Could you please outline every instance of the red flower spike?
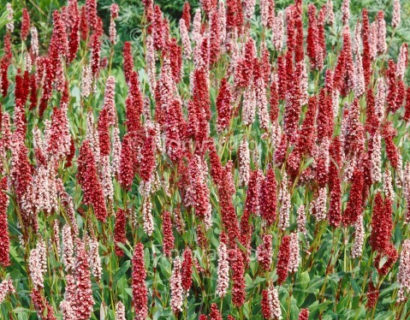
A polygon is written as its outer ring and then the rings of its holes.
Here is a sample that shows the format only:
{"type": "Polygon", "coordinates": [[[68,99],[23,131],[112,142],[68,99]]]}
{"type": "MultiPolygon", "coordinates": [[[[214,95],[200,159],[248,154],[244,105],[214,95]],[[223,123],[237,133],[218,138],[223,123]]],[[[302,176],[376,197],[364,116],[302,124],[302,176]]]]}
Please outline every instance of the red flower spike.
{"type": "Polygon", "coordinates": [[[257,258],[259,263],[265,271],[269,271],[271,266],[272,258],[272,235],[264,235],[262,239],[263,242],[258,246],[257,251],[257,258]]]}
{"type": "Polygon", "coordinates": [[[190,9],[191,11],[190,5],[188,1],[187,0],[184,4],[183,9],[182,17],[180,17],[184,20],[187,30],[191,29],[190,28],[191,16],[190,9]]]}
{"type": "Polygon", "coordinates": [[[269,168],[266,174],[266,176],[262,184],[261,191],[260,202],[259,200],[261,213],[262,218],[266,221],[268,225],[272,225],[276,219],[276,209],[277,205],[276,188],[276,182],[275,173],[273,168],[269,168]]]}
{"type": "Polygon", "coordinates": [[[12,57],[13,57],[12,53],[11,42],[11,37],[10,33],[6,33],[6,34],[4,37],[4,54],[3,59],[9,63],[11,63],[12,57]]]}
{"type": "Polygon", "coordinates": [[[392,214],[392,206],[391,201],[388,197],[383,201],[381,194],[377,193],[374,201],[372,219],[371,225],[372,227],[371,233],[369,241],[371,247],[373,251],[376,251],[382,254],[390,255],[392,246],[390,242],[391,237],[391,233],[393,229],[392,214]]]}
{"type": "Polygon", "coordinates": [[[242,252],[237,248],[230,250],[228,254],[230,259],[230,264],[232,271],[232,282],[233,280],[232,289],[232,301],[235,306],[239,307],[243,305],[245,301],[246,292],[245,291],[245,281],[244,277],[245,267],[242,252]]]}
{"type": "Polygon", "coordinates": [[[288,142],[286,134],[282,134],[280,142],[275,151],[274,156],[274,160],[277,165],[281,165],[284,162],[286,155],[288,144],[288,142]]]}
{"type": "Polygon", "coordinates": [[[133,297],[132,304],[134,308],[136,315],[137,319],[145,319],[148,314],[148,300],[147,293],[148,295],[146,284],[145,285],[146,273],[144,263],[144,248],[142,243],[137,243],[134,250],[134,254],[132,260],[132,291],[133,297]]]}
{"type": "Polygon", "coordinates": [[[98,75],[100,70],[101,64],[101,42],[100,35],[96,32],[94,32],[91,37],[90,41],[91,45],[91,67],[92,73],[96,78],[98,75]]]}
{"type": "Polygon", "coordinates": [[[91,148],[88,141],[86,140],[81,147],[79,156],[78,161],[78,169],[77,178],[81,186],[84,193],[84,203],[87,205],[92,205],[96,216],[100,221],[104,222],[107,216],[106,206],[101,184],[99,179],[97,173],[94,156],[91,148]]]}
{"type": "Polygon", "coordinates": [[[22,16],[21,33],[21,38],[24,42],[25,41],[28,35],[30,28],[30,16],[28,10],[25,8],[23,8],[22,12],[22,16]]]}
{"type": "Polygon", "coordinates": [[[103,108],[99,115],[98,124],[97,129],[98,127],[99,143],[100,151],[101,155],[109,155],[110,153],[110,143],[109,126],[110,122],[109,111],[107,108],[103,108]]]}
{"type": "Polygon", "coordinates": [[[28,149],[22,142],[19,147],[17,163],[15,165],[15,171],[12,177],[13,179],[14,187],[16,191],[17,198],[20,202],[27,190],[31,182],[32,178],[32,168],[29,162],[28,155],[28,149]]]}
{"type": "Polygon", "coordinates": [[[173,79],[177,84],[181,79],[182,57],[182,51],[181,47],[177,44],[177,40],[173,37],[170,42],[168,44],[168,53],[169,55],[172,74],[173,79]]]}
{"type": "Polygon", "coordinates": [[[209,210],[210,206],[209,201],[209,190],[205,180],[203,176],[203,167],[202,160],[200,155],[194,155],[190,160],[189,166],[189,170],[190,180],[189,182],[191,190],[191,197],[193,201],[193,205],[195,209],[195,213],[199,218],[203,219],[207,217],[210,212],[209,210]]]}
{"type": "Polygon", "coordinates": [[[73,138],[71,136],[70,143],[70,149],[66,159],[66,162],[65,167],[68,168],[72,166],[72,161],[75,155],[75,151],[76,151],[75,147],[75,143],[73,138]]]}
{"type": "Polygon", "coordinates": [[[350,191],[348,203],[343,215],[343,221],[344,225],[352,225],[357,222],[358,217],[362,214],[363,208],[363,188],[364,182],[363,171],[360,166],[356,166],[353,175],[352,179],[352,183],[350,191]]]}
{"type": "Polygon", "coordinates": [[[308,14],[309,22],[307,40],[307,51],[310,61],[312,69],[318,69],[318,63],[317,58],[318,52],[317,48],[318,42],[318,31],[316,15],[316,8],[314,4],[309,4],[308,9],[308,14]]]}
{"type": "MultiPolygon", "coordinates": [[[[360,137],[362,129],[362,125],[359,118],[360,114],[359,103],[356,98],[352,104],[351,104],[350,108],[345,110],[343,117],[346,118],[346,126],[344,134],[344,150],[345,154],[349,154],[350,155],[357,151],[360,146],[360,137]]],[[[345,121],[345,119],[342,120],[345,121]]]]}
{"type": "Polygon", "coordinates": [[[352,90],[354,86],[354,69],[352,53],[351,46],[351,41],[350,32],[348,28],[346,27],[343,34],[343,44],[344,66],[344,80],[340,89],[341,95],[346,96],[348,92],[352,90]]]}
{"type": "Polygon", "coordinates": [[[406,93],[406,102],[405,107],[404,120],[408,122],[410,121],[410,87],[408,87],[406,93]]]}
{"type": "Polygon", "coordinates": [[[293,59],[293,55],[292,51],[287,50],[285,57],[286,67],[286,79],[287,83],[286,92],[286,100],[292,93],[292,91],[295,86],[295,71],[293,59]]]}
{"type": "Polygon", "coordinates": [[[123,250],[118,246],[118,243],[125,244],[126,240],[126,211],[122,209],[118,209],[116,215],[114,230],[115,252],[117,256],[122,257],[124,254],[123,250]]]}
{"type": "Polygon", "coordinates": [[[135,159],[136,155],[134,154],[135,150],[133,140],[134,136],[130,133],[124,135],[121,148],[120,164],[120,168],[119,181],[122,187],[126,190],[130,189],[133,181],[134,175],[134,167],[135,159]]]}
{"type": "Polygon", "coordinates": [[[377,118],[375,110],[375,99],[373,93],[373,91],[370,87],[367,91],[367,97],[366,102],[367,100],[366,109],[366,122],[365,127],[366,131],[370,133],[372,137],[376,132],[378,130],[379,124],[378,118],[377,118]]]}
{"type": "Polygon", "coordinates": [[[53,155],[54,159],[62,159],[67,153],[69,149],[70,138],[68,121],[65,110],[64,111],[62,107],[58,108],[56,106],[53,110],[51,121],[50,136],[49,143],[47,147],[47,151],[49,155],[53,155]]]}
{"type": "Polygon", "coordinates": [[[0,62],[1,82],[1,92],[3,97],[6,97],[9,85],[8,74],[9,63],[7,58],[5,57],[3,57],[0,62]]]}
{"type": "Polygon", "coordinates": [[[226,18],[227,32],[232,31],[237,28],[239,34],[241,33],[241,29],[243,25],[244,21],[243,10],[242,4],[240,0],[227,0],[226,3],[226,18]]]}
{"type": "Polygon", "coordinates": [[[124,43],[123,52],[124,66],[123,66],[125,78],[127,83],[130,81],[131,73],[133,72],[134,64],[132,56],[132,50],[131,43],[127,41],[125,42],[124,43]]]}
{"type": "Polygon", "coordinates": [[[96,0],[86,0],[85,7],[86,9],[87,23],[93,31],[94,30],[97,28],[97,17],[98,19],[97,12],[97,7],[96,0]]]}
{"type": "Polygon", "coordinates": [[[193,99],[198,105],[198,110],[200,113],[205,114],[206,120],[210,120],[211,117],[210,102],[208,83],[206,79],[206,74],[202,68],[195,70],[194,77],[193,99]]]}
{"type": "Polygon", "coordinates": [[[209,316],[210,318],[210,320],[223,320],[222,316],[219,311],[218,306],[214,303],[212,303],[211,306],[211,311],[209,316]]]}
{"type": "MultiPolygon", "coordinates": [[[[287,70],[296,78],[292,79],[288,79],[288,84],[292,82],[292,86],[287,88],[286,101],[284,113],[284,130],[290,143],[296,142],[300,115],[301,111],[301,90],[300,86],[301,82],[301,69],[302,65],[300,63],[297,67],[295,74],[294,72],[287,70]]],[[[292,62],[289,63],[292,64],[292,62]]]]}
{"type": "Polygon", "coordinates": [[[224,173],[223,168],[214,143],[212,140],[209,144],[209,158],[211,166],[211,172],[210,172],[214,182],[218,186],[222,184],[222,181],[224,173]]]}
{"type": "Polygon", "coordinates": [[[235,75],[235,84],[237,87],[246,88],[251,84],[253,72],[254,65],[254,61],[256,56],[255,49],[255,43],[251,37],[247,42],[245,46],[245,53],[242,59],[239,60],[235,75]]]}
{"type": "Polygon", "coordinates": [[[398,257],[398,253],[396,249],[394,248],[393,244],[390,243],[386,253],[387,257],[387,261],[381,266],[380,267],[380,262],[381,254],[378,254],[378,255],[375,260],[375,266],[380,276],[386,276],[390,271],[395,262],[396,262],[398,257]]]}
{"type": "Polygon", "coordinates": [[[80,26],[79,24],[81,38],[84,42],[87,38],[89,33],[89,27],[87,19],[86,5],[81,8],[80,22],[80,26]]]}
{"type": "Polygon", "coordinates": [[[296,29],[295,31],[294,7],[291,7],[290,9],[286,11],[287,34],[287,47],[288,51],[292,52],[295,48],[295,35],[296,29]]]}
{"type": "Polygon", "coordinates": [[[189,290],[192,284],[192,262],[193,264],[192,257],[192,253],[191,249],[187,248],[184,251],[183,255],[183,259],[181,272],[182,280],[182,286],[185,291],[189,290]]]}
{"type": "Polygon", "coordinates": [[[221,209],[221,219],[229,239],[229,243],[231,246],[235,244],[235,239],[239,238],[239,225],[235,210],[232,201],[232,194],[228,191],[230,190],[229,186],[229,182],[226,176],[221,179],[221,183],[218,187],[218,191],[219,201],[221,209]]]}
{"type": "Polygon", "coordinates": [[[318,103],[315,96],[309,98],[308,104],[308,108],[303,123],[299,132],[297,144],[297,148],[301,154],[312,155],[316,134],[315,125],[315,121],[318,103]]]}
{"type": "Polygon", "coordinates": [[[336,162],[331,159],[329,169],[329,176],[330,198],[329,210],[328,214],[329,224],[334,227],[338,227],[342,219],[341,212],[341,195],[342,197],[341,183],[339,175],[339,170],[336,166],[336,162]]]}
{"type": "Polygon", "coordinates": [[[153,28],[154,46],[156,50],[160,50],[162,49],[164,44],[163,41],[163,16],[160,8],[157,4],[154,7],[154,15],[153,28]]]}
{"type": "Polygon", "coordinates": [[[271,304],[269,296],[269,293],[267,289],[264,289],[262,292],[261,309],[264,319],[270,319],[272,318],[271,309],[271,304]]]}
{"type": "Polygon", "coordinates": [[[39,317],[40,315],[42,319],[47,320],[56,320],[56,318],[54,315],[53,309],[52,307],[45,298],[41,295],[41,291],[37,289],[33,288],[30,295],[31,298],[36,311],[39,317]]]}
{"type": "Polygon", "coordinates": [[[149,130],[146,137],[145,137],[141,152],[142,158],[139,169],[139,173],[142,179],[146,182],[150,181],[156,165],[155,158],[155,134],[154,130],[149,130]]]}
{"type": "Polygon", "coordinates": [[[316,55],[317,59],[318,68],[321,69],[323,68],[323,64],[327,54],[326,49],[325,25],[326,21],[326,6],[323,6],[319,12],[318,21],[317,19],[318,31],[318,43],[316,55]]]}
{"type": "Polygon", "coordinates": [[[186,125],[181,105],[178,100],[174,100],[169,108],[168,112],[166,114],[166,147],[167,153],[171,160],[175,162],[180,160],[183,155],[184,145],[184,141],[186,133],[186,125]]]}
{"type": "Polygon", "coordinates": [[[151,0],[144,0],[143,3],[145,7],[145,13],[147,29],[147,33],[150,35],[152,34],[154,17],[154,12],[153,1],[151,0]]]}
{"type": "Polygon", "coordinates": [[[140,118],[142,113],[143,107],[143,98],[140,90],[139,83],[138,74],[132,70],[129,76],[129,91],[128,96],[126,100],[126,122],[127,128],[129,132],[134,132],[139,130],[141,126],[141,120],[140,118]]]}
{"type": "Polygon", "coordinates": [[[395,137],[396,133],[395,129],[393,127],[391,122],[386,122],[383,126],[382,131],[382,135],[384,139],[387,156],[392,166],[392,167],[397,168],[398,164],[398,158],[399,156],[397,148],[395,144],[394,143],[393,138],[395,137]]]}
{"type": "Polygon", "coordinates": [[[263,45],[261,61],[261,63],[263,78],[265,84],[268,84],[269,82],[270,77],[271,73],[270,54],[270,51],[263,45]]]}
{"type": "Polygon", "coordinates": [[[277,270],[276,272],[278,276],[278,285],[280,285],[286,280],[288,273],[288,267],[290,255],[290,236],[284,236],[281,241],[281,243],[279,249],[277,266],[277,270]]]}
{"type": "Polygon", "coordinates": [[[218,10],[216,10],[211,14],[210,23],[210,36],[209,41],[210,51],[209,64],[212,65],[216,63],[218,61],[220,53],[220,21],[219,14],[218,10]]]}
{"type": "Polygon", "coordinates": [[[232,112],[231,100],[232,98],[228,83],[226,78],[223,78],[220,85],[219,91],[216,102],[216,106],[218,117],[217,121],[218,127],[218,131],[222,131],[225,129],[227,129],[230,123],[232,112]]]}
{"type": "Polygon", "coordinates": [[[78,239],[76,245],[77,250],[76,277],[76,291],[74,299],[75,303],[73,308],[76,314],[76,319],[81,320],[86,320],[90,318],[93,310],[94,301],[93,297],[91,281],[91,277],[88,258],[89,258],[85,248],[84,242],[78,239]]]}
{"type": "Polygon", "coordinates": [[[386,230],[390,229],[389,228],[389,224],[385,222],[385,212],[384,203],[381,194],[377,193],[374,201],[372,219],[372,231],[369,242],[374,252],[375,251],[384,252],[386,247],[386,243],[388,243],[387,234],[386,230]]]}
{"type": "Polygon", "coordinates": [[[363,45],[362,62],[365,81],[366,87],[368,87],[370,81],[371,75],[371,58],[370,49],[369,38],[370,34],[369,23],[368,13],[367,9],[363,9],[362,14],[362,41],[363,45]]]}
{"type": "MultiPolygon", "coordinates": [[[[52,37],[50,41],[49,52],[49,56],[54,60],[59,58],[55,56],[55,52],[60,56],[66,56],[68,51],[68,44],[66,30],[63,20],[59,11],[53,11],[53,23],[54,25],[52,37]]],[[[54,64],[57,62],[53,61],[54,64]]],[[[54,65],[54,69],[56,66],[54,65]]]]}
{"type": "Polygon", "coordinates": [[[368,309],[372,309],[376,306],[378,299],[379,295],[379,291],[374,285],[372,281],[370,281],[368,286],[367,293],[367,301],[366,308],[368,309]]]}
{"type": "Polygon", "coordinates": [[[341,52],[340,52],[334,75],[334,85],[340,92],[343,97],[347,95],[354,87],[354,69],[351,45],[350,29],[346,26],[343,32],[343,47],[341,52]]]}
{"type": "Polygon", "coordinates": [[[7,177],[3,177],[0,182],[0,227],[2,231],[0,235],[0,264],[2,267],[6,267],[10,265],[9,251],[10,249],[10,242],[7,221],[8,195],[6,193],[8,189],[7,184],[7,177]]]}
{"type": "Polygon", "coordinates": [[[80,26],[80,17],[76,16],[75,16],[71,18],[75,19],[74,20],[70,35],[69,47],[68,52],[68,56],[67,58],[68,62],[72,62],[76,57],[80,42],[80,34],[79,30],[80,26]]]}
{"type": "Polygon", "coordinates": [[[330,123],[329,119],[333,112],[328,106],[326,94],[326,92],[324,88],[320,91],[320,96],[318,105],[317,128],[317,136],[319,140],[319,142],[324,138],[329,136],[328,132],[334,128],[328,128],[330,127],[330,123]]]}
{"type": "Polygon", "coordinates": [[[300,314],[299,312],[298,320],[308,320],[309,318],[309,310],[307,309],[301,309],[300,314]]]}
{"type": "MultiPolygon", "coordinates": [[[[197,242],[201,248],[206,248],[207,246],[207,239],[204,233],[200,227],[200,225],[198,225],[196,229],[197,241],[197,242]]],[[[200,272],[202,271],[197,270],[200,272]]]]}
{"type": "Polygon", "coordinates": [[[397,93],[396,72],[396,65],[392,59],[391,58],[388,62],[387,76],[388,84],[388,90],[386,99],[389,110],[393,112],[397,111],[396,106],[397,93]]]}
{"type": "Polygon", "coordinates": [[[258,170],[253,170],[250,175],[250,178],[247,191],[245,203],[244,214],[245,216],[245,212],[246,212],[257,214],[259,209],[259,200],[260,178],[260,171],[258,170]]]}
{"type": "Polygon", "coordinates": [[[396,84],[396,90],[395,109],[396,111],[401,108],[402,105],[404,104],[406,93],[405,85],[403,81],[402,80],[398,80],[396,84]]]}
{"type": "Polygon", "coordinates": [[[295,52],[294,50],[295,56],[295,63],[298,64],[303,61],[304,57],[304,36],[303,31],[302,12],[302,8],[301,4],[296,6],[296,10],[294,10],[295,20],[295,26],[297,33],[296,32],[295,52]]]}
{"type": "Polygon", "coordinates": [[[174,248],[174,238],[172,230],[172,225],[170,212],[166,211],[163,213],[162,222],[163,242],[163,251],[166,256],[169,257],[171,256],[173,248],[174,248]]]}

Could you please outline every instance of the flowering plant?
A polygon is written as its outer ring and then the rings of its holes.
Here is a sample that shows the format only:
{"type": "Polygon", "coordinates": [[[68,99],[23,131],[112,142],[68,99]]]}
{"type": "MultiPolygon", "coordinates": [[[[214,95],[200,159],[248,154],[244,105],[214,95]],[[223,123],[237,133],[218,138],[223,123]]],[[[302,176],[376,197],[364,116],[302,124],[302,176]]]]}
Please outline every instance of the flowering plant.
{"type": "Polygon", "coordinates": [[[408,78],[408,37],[401,37],[409,14],[399,0],[359,8],[354,1],[332,2],[253,0],[201,0],[197,8],[186,1],[176,22],[154,0],[143,0],[137,36],[117,32],[124,18],[121,2],[105,8],[96,0],[72,0],[49,12],[52,19],[52,33],[45,33],[30,6],[21,9],[12,2],[6,4],[0,22],[3,34],[0,68],[0,319],[214,319],[405,319],[409,318],[410,272],[410,144],[408,139],[410,115],[410,90],[408,78]]]}

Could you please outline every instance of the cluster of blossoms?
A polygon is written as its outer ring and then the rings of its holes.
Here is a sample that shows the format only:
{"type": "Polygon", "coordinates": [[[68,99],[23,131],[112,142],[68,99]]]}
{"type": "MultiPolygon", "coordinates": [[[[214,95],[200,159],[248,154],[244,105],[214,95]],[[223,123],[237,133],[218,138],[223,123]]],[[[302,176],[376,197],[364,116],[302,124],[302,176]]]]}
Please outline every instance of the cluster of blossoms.
{"type": "Polygon", "coordinates": [[[399,302],[406,301],[406,296],[404,295],[410,291],[410,240],[406,239],[403,244],[402,249],[402,251],[400,255],[400,262],[398,276],[398,281],[400,285],[400,287],[398,295],[398,300],[399,302]]]}
{"type": "Polygon", "coordinates": [[[282,315],[280,305],[278,294],[278,292],[276,288],[272,286],[262,292],[262,300],[261,305],[263,317],[266,319],[275,319],[277,320],[282,319],[282,315]]]}
{"type": "Polygon", "coordinates": [[[32,249],[30,253],[29,264],[30,274],[33,284],[35,288],[40,288],[44,286],[43,281],[44,283],[44,275],[47,271],[47,263],[46,259],[47,259],[46,247],[44,241],[40,240],[36,247],[37,248],[32,249]]]}
{"type": "Polygon", "coordinates": [[[11,280],[3,280],[0,284],[0,303],[2,303],[7,295],[10,294],[15,293],[15,290],[13,284],[11,280]]]}
{"type": "MultiPolygon", "coordinates": [[[[53,31],[47,48],[40,40],[27,8],[21,11],[22,23],[15,26],[13,6],[8,3],[0,69],[0,268],[11,268],[10,247],[16,243],[8,231],[18,231],[21,247],[25,247],[31,301],[40,319],[88,320],[93,316],[98,300],[103,315],[110,304],[117,320],[154,318],[159,304],[178,318],[194,309],[201,319],[221,319],[227,313],[215,303],[230,299],[229,313],[242,312],[253,301],[247,289],[249,281],[265,273],[266,281],[257,282],[261,315],[266,319],[281,319],[284,310],[279,299],[283,291],[300,272],[325,269],[313,263],[318,254],[323,232],[331,232],[335,240],[342,233],[353,262],[371,253],[371,268],[376,269],[379,283],[367,282],[367,308],[376,308],[382,280],[398,268],[398,303],[407,302],[410,291],[410,247],[407,233],[398,241],[399,228],[410,222],[410,167],[406,132],[410,118],[410,88],[406,83],[409,44],[399,46],[397,59],[390,58],[392,30],[401,26],[400,0],[394,0],[391,15],[365,10],[353,21],[349,0],[341,1],[341,28],[337,28],[332,0],[320,6],[298,0],[284,9],[271,0],[202,0],[194,13],[186,1],[176,29],[154,0],[142,0],[143,9],[141,45],[144,63],[137,65],[132,42],[119,43],[115,24],[122,19],[119,5],[111,4],[108,27],[98,15],[97,0],[86,0],[83,6],[72,0],[52,14],[53,31]],[[61,260],[64,289],[58,310],[48,301],[54,288],[45,278],[49,263],[61,260]],[[107,293],[105,287],[121,286],[115,272],[126,277],[130,258],[131,307],[124,305],[129,293],[118,287],[107,293]],[[122,50],[123,68],[116,73],[112,69],[116,46],[122,50]],[[13,49],[17,37],[24,43],[18,57],[13,49]],[[341,44],[338,52],[332,38],[336,31],[341,44]],[[261,27],[255,29],[255,15],[260,12],[261,27]],[[217,249],[217,259],[211,260],[209,252],[217,249]],[[208,293],[209,279],[217,280],[208,293]],[[396,208],[407,208],[403,214],[396,208]]],[[[0,304],[14,289],[10,279],[0,283],[0,304]]],[[[336,247],[332,247],[326,275],[339,267],[336,247]]],[[[309,308],[302,309],[289,297],[301,320],[309,318],[309,308]]]]}

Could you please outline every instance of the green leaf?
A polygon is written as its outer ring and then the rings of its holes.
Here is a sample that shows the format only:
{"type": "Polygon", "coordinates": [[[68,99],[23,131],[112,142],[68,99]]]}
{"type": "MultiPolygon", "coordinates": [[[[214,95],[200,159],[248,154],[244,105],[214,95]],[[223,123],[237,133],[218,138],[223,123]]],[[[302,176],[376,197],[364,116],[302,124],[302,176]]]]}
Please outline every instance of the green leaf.
{"type": "Polygon", "coordinates": [[[116,273],[115,272],[114,279],[114,283],[118,282],[120,278],[124,276],[130,267],[132,261],[128,260],[124,262],[116,273]]]}

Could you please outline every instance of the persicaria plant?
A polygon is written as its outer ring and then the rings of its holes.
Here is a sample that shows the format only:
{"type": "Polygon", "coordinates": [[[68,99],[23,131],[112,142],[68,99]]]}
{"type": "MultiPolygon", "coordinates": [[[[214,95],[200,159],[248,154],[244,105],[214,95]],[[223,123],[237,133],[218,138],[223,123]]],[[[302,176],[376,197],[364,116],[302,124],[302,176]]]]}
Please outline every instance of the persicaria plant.
{"type": "Polygon", "coordinates": [[[238,319],[410,319],[410,271],[410,76],[408,65],[409,5],[404,1],[323,1],[225,0],[177,1],[77,0],[11,1],[0,8],[0,319],[124,320],[129,319],[238,319]]]}

